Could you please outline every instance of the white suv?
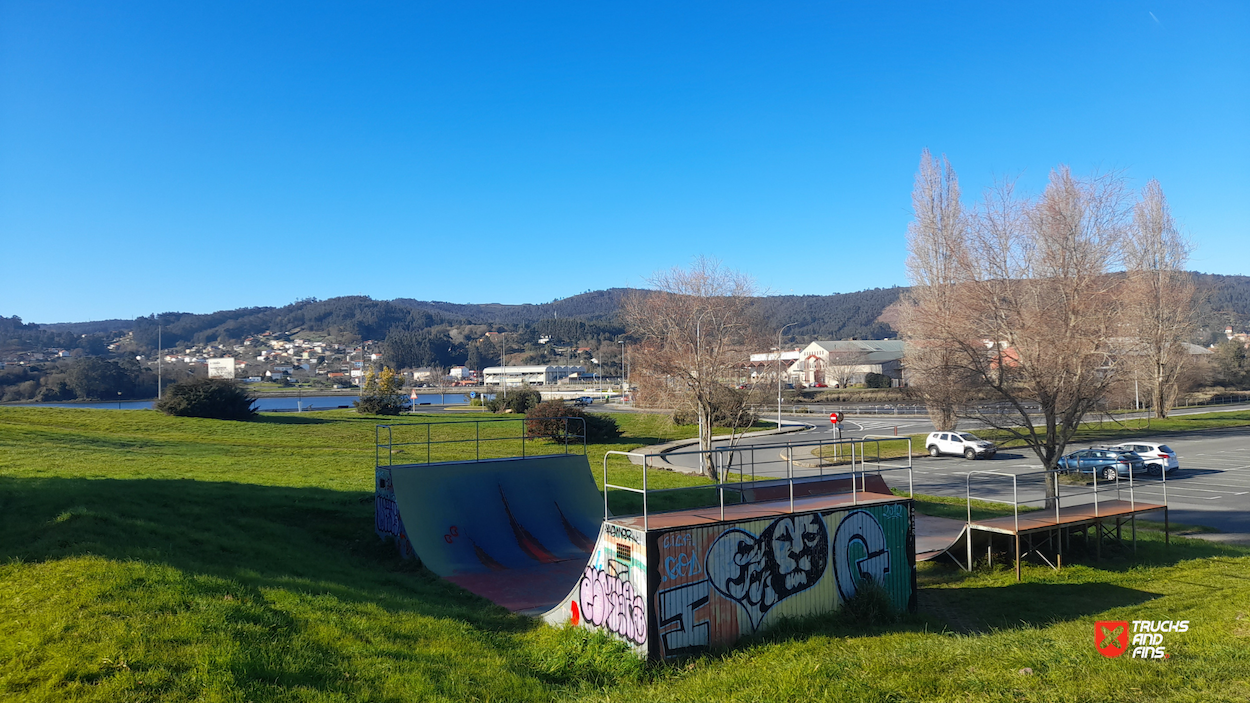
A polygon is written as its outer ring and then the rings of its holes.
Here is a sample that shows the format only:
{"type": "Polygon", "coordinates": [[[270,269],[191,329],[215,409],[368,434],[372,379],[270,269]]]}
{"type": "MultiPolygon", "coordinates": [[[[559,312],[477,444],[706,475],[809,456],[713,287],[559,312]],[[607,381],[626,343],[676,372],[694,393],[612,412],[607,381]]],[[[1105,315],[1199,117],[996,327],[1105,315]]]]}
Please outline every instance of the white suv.
{"type": "Polygon", "coordinates": [[[1161,474],[1164,469],[1169,473],[1179,468],[1179,461],[1177,453],[1165,444],[1133,441],[1115,445],[1111,448],[1132,451],[1140,455],[1145,462],[1149,473],[1154,474],[1161,474]]]}
{"type": "Polygon", "coordinates": [[[936,457],[942,454],[963,455],[966,459],[987,458],[992,457],[996,452],[996,446],[992,443],[965,432],[935,432],[929,434],[926,440],[926,449],[931,456],[936,457]]]}

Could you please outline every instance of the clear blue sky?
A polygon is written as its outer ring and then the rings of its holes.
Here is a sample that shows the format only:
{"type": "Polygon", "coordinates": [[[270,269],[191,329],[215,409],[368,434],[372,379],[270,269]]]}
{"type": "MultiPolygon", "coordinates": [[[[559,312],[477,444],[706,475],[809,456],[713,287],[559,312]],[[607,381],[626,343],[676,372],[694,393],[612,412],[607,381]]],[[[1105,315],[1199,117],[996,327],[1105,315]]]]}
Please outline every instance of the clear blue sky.
{"type": "Polygon", "coordinates": [[[641,285],[649,272],[714,255],[776,293],[831,293],[902,284],[911,185],[922,147],[950,156],[967,193],[1001,175],[1017,175],[1034,191],[1052,167],[1123,168],[1137,186],[1158,177],[1197,249],[1192,268],[1218,273],[1250,274],[1250,4],[1242,2],[899,3],[624,3],[64,2],[0,0],[0,314],[42,322],[128,317],[170,310],[198,312],[349,294],[472,302],[542,302],[596,288],[641,285]]]}

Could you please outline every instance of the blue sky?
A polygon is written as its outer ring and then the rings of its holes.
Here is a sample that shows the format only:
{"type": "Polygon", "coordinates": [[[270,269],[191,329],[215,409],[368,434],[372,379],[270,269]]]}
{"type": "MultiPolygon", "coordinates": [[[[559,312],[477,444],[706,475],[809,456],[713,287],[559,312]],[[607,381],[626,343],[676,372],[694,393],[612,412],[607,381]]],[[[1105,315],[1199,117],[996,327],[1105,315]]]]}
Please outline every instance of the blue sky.
{"type": "Polygon", "coordinates": [[[1079,172],[1122,168],[1137,187],[1157,177],[1196,247],[1193,269],[1250,275],[1250,6],[1243,2],[907,3],[340,3],[0,2],[0,314],[43,323],[133,316],[168,310],[199,312],[350,294],[473,302],[542,302],[592,289],[642,285],[647,274],[708,254],[752,275],[769,292],[823,294],[902,284],[911,185],[922,147],[950,156],[967,194],[1006,174],[1035,191],[1060,162],[1079,172]]]}

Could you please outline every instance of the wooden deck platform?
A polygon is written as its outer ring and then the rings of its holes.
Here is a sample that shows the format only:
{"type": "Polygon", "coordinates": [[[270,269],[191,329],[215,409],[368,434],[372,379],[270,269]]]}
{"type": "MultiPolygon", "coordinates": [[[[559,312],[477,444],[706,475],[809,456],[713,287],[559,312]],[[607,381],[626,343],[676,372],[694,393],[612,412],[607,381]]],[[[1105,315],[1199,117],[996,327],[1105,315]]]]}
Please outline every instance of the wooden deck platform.
{"type": "MultiPolygon", "coordinates": [[[[1136,546],[1136,516],[1163,510],[1164,518],[1165,541],[1170,542],[1166,505],[1118,500],[1109,500],[1060,508],[1057,515],[1054,510],[1039,510],[1011,516],[972,521],[958,541],[962,543],[967,563],[959,566],[971,570],[975,553],[980,553],[979,540],[984,544],[987,562],[992,563],[996,535],[1006,535],[1013,556],[1017,582],[1021,577],[1021,559],[1033,554],[1056,570],[1061,568],[1064,554],[1074,533],[1087,538],[1090,528],[1094,530],[1095,559],[1100,559],[1104,535],[1120,543],[1122,526],[1130,525],[1134,550],[1136,546]]],[[[946,553],[959,562],[953,553],[960,548],[953,543],[946,553]]]]}
{"type": "Polygon", "coordinates": [[[1084,525],[1096,521],[1128,518],[1141,514],[1166,509],[1166,505],[1116,500],[1060,508],[1058,517],[1053,510],[1038,510],[1020,514],[1018,520],[1011,516],[973,521],[971,528],[975,529],[1011,535],[1084,525]]]}

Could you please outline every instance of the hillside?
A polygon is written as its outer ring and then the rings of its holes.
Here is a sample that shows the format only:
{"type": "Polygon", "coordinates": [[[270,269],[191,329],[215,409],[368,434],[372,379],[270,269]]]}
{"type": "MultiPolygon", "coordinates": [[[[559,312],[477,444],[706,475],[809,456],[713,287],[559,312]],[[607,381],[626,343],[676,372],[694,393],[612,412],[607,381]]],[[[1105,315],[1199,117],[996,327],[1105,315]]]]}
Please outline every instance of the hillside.
{"type": "MultiPolygon", "coordinates": [[[[111,320],[37,325],[24,323],[18,318],[0,318],[0,348],[7,350],[53,346],[99,346],[91,338],[133,331],[139,347],[155,347],[158,323],[163,326],[163,346],[241,338],[267,332],[382,340],[394,329],[417,330],[471,324],[534,331],[559,337],[607,338],[622,332],[616,320],[621,304],[633,289],[615,288],[584,293],[540,304],[458,303],[400,298],[386,302],[355,295],[327,300],[306,299],[278,308],[263,307],[234,309],[205,314],[171,312],[129,320],[111,320]]],[[[879,338],[897,335],[883,314],[906,289],[894,287],[823,296],[771,296],[758,298],[755,307],[761,316],[779,326],[794,321],[786,336],[794,344],[818,339],[879,338]]],[[[1194,273],[1200,296],[1197,307],[1200,332],[1194,341],[1206,344],[1223,337],[1226,325],[1243,332],[1250,324],[1250,277],[1194,273]]]]}

